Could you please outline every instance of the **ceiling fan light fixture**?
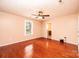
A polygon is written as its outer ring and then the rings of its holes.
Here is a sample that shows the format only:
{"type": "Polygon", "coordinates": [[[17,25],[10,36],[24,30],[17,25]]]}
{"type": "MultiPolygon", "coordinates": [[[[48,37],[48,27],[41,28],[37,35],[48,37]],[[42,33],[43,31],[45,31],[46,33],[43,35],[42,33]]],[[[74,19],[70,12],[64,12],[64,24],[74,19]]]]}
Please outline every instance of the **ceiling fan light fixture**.
{"type": "Polygon", "coordinates": [[[39,15],[38,19],[42,19],[41,15],[40,17],[39,15]]]}

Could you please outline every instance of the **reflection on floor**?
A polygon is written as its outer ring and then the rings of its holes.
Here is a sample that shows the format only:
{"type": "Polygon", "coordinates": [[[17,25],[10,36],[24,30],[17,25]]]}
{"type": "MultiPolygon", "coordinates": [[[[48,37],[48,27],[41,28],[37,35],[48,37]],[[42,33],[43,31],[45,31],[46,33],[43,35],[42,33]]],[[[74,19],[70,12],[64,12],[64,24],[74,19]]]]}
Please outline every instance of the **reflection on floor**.
{"type": "Polygon", "coordinates": [[[38,39],[29,40],[31,41],[26,41],[14,44],[1,47],[0,48],[0,57],[4,58],[2,57],[7,58],[21,58],[25,57],[36,58],[59,58],[57,57],[61,58],[59,57],[69,58],[74,57],[72,58],[77,57],[78,57],[77,50],[77,46],[69,44],[63,43],[65,44],[61,44],[60,42],[53,40],[51,40],[43,38],[36,38],[38,39]]]}

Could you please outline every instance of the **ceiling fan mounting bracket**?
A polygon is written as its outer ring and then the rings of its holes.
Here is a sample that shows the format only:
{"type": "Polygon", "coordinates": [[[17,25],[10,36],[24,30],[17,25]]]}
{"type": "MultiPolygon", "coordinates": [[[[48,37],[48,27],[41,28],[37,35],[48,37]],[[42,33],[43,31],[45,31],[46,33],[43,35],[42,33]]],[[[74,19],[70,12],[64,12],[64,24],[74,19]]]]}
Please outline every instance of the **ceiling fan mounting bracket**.
{"type": "Polygon", "coordinates": [[[62,1],[63,0],[59,0],[60,4],[62,1]]]}

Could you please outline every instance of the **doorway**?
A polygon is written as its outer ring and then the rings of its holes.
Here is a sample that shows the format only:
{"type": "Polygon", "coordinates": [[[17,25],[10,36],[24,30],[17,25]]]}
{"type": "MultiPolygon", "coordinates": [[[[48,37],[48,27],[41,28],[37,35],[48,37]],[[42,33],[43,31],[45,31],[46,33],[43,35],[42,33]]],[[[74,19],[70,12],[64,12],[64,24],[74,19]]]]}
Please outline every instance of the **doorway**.
{"type": "Polygon", "coordinates": [[[51,39],[52,37],[52,25],[49,21],[49,23],[47,23],[46,27],[47,25],[47,38],[51,39]]]}

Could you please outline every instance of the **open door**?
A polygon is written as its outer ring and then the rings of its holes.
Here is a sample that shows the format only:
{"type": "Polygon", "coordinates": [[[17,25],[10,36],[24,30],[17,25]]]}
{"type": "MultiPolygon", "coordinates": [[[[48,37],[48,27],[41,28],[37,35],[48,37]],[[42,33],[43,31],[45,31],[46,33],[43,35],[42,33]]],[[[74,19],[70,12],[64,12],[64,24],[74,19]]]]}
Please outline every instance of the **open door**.
{"type": "Polygon", "coordinates": [[[52,29],[51,25],[53,25],[51,23],[47,23],[47,38],[51,39],[52,35],[52,30],[50,29],[52,29]]]}

